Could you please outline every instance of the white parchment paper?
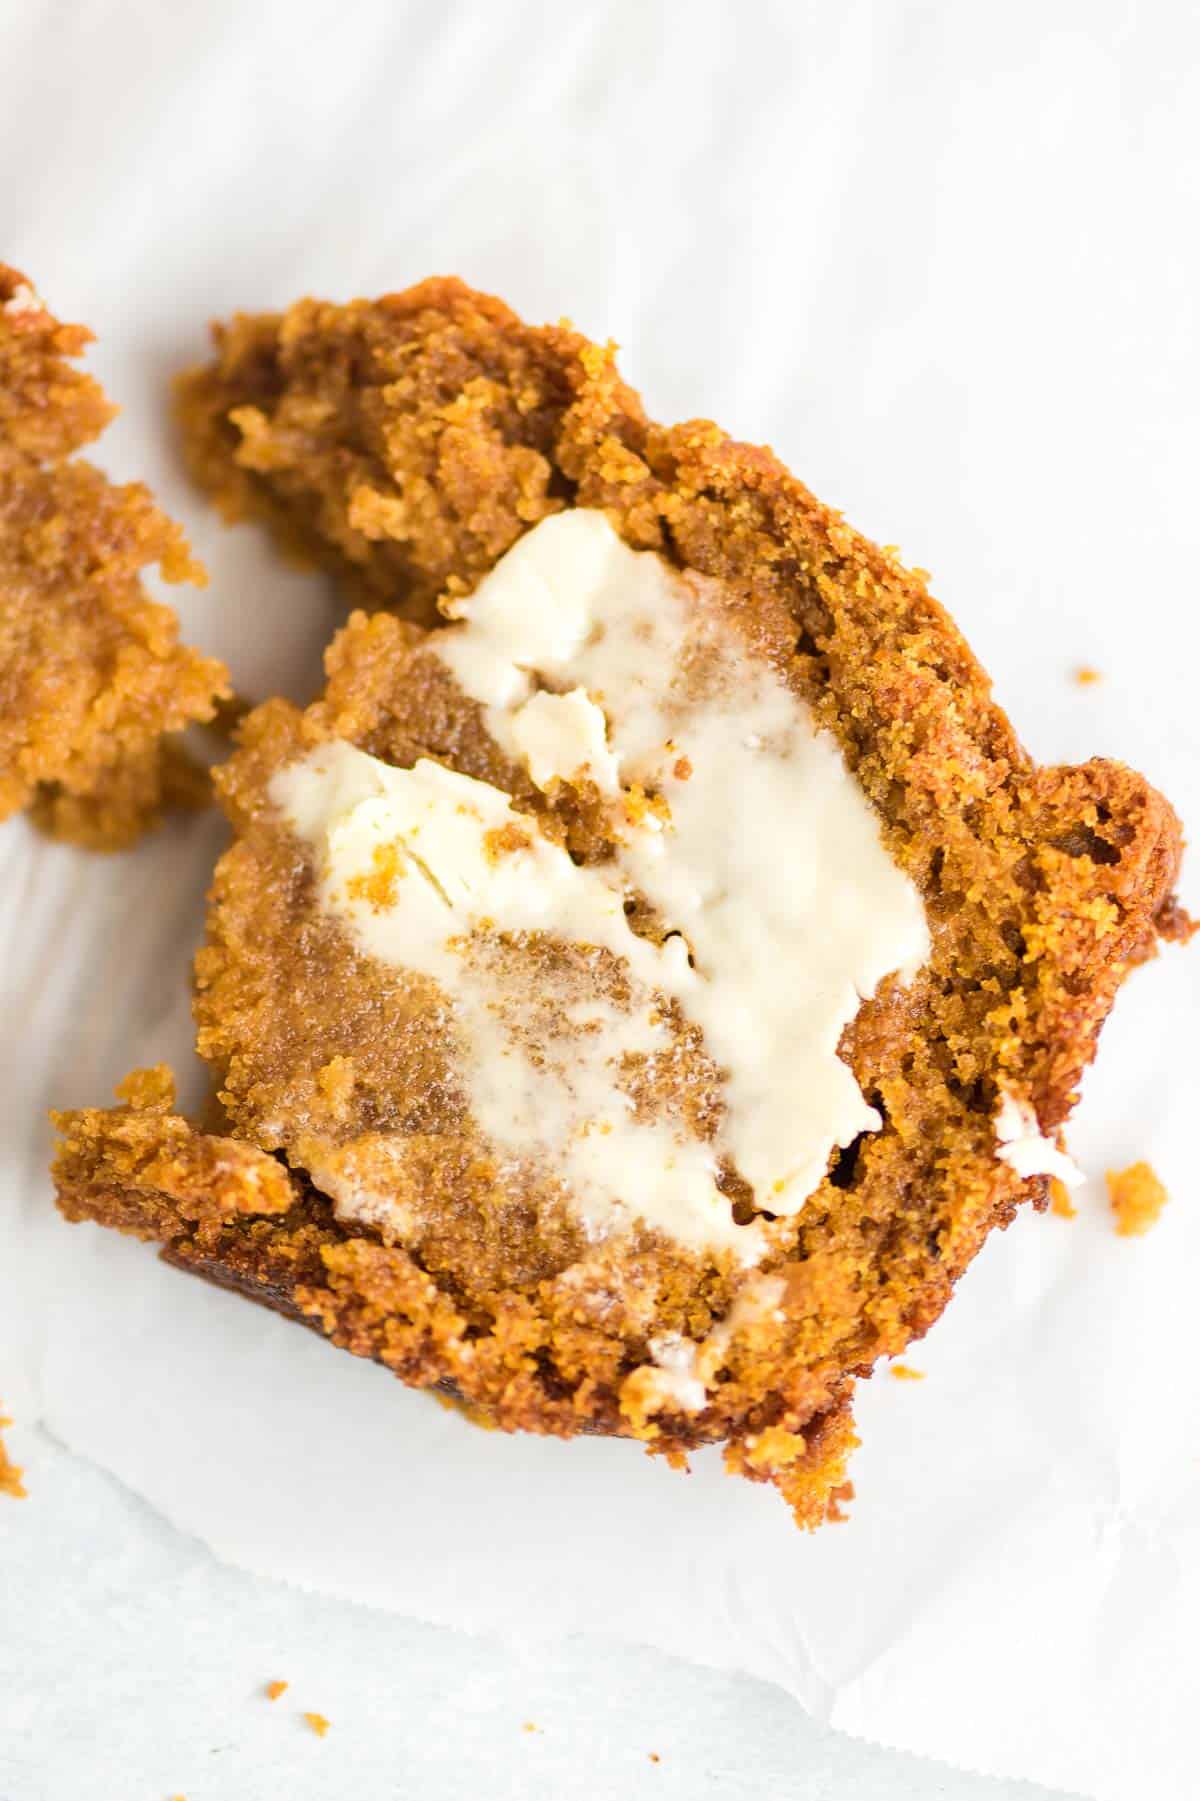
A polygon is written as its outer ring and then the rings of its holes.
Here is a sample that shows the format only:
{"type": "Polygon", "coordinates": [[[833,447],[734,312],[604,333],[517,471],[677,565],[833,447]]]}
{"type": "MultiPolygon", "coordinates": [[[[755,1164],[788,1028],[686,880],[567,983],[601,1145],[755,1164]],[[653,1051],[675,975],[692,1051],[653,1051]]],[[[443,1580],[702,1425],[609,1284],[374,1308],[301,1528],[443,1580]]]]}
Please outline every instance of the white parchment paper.
{"type": "MultiPolygon", "coordinates": [[[[1105,5],[346,5],[56,6],[0,12],[0,245],[61,310],[102,334],[93,364],[126,409],[98,456],[116,475],[146,477],[192,531],[214,585],[183,605],[189,628],[254,693],[311,691],[331,616],[321,583],[279,568],[253,531],[223,532],[181,481],[163,410],[168,374],[202,353],[205,318],[314,291],[344,298],[452,269],[526,310],[624,341],[626,370],[661,418],[704,414],[775,447],[825,499],[924,566],[990,668],[1021,732],[1043,759],[1116,754],[1146,770],[1198,821],[1196,457],[1200,29],[1190,11],[1105,5]],[[1069,679],[1080,662],[1105,675],[1087,690],[1069,679]]],[[[1129,982],[1070,1138],[1092,1180],[1075,1222],[1029,1216],[989,1246],[914,1361],[928,1380],[865,1388],[851,1522],[804,1539],[771,1493],[729,1480],[708,1456],[683,1480],[623,1443],[548,1444],[485,1434],[291,1326],[161,1266],[146,1248],[57,1220],[49,1195],[47,1106],[98,1103],[133,1063],[190,1059],[186,969],[221,825],[174,825],[133,855],[105,862],[37,841],[19,821],[0,830],[3,1126],[0,1148],[0,1393],[236,1564],[468,1629],[610,1633],[784,1682],[806,1706],[850,1731],[995,1773],[1026,1776],[1109,1800],[1192,1797],[1200,1786],[1194,1624],[1200,1605],[1200,1394],[1193,1349],[1200,1234],[1194,1141],[1200,954],[1168,953],[1129,982]],[[1147,1156],[1167,1180],[1173,1203],[1150,1238],[1121,1242],[1108,1222],[1100,1171],[1147,1156]]]]}

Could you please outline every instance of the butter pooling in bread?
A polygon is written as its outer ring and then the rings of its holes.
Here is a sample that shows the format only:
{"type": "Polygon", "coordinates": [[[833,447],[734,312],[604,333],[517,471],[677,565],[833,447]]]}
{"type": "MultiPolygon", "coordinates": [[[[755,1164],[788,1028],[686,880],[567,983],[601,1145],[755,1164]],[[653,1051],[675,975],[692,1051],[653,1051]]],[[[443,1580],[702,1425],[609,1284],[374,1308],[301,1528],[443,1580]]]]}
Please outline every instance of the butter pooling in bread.
{"type": "MultiPolygon", "coordinates": [[[[353,614],[327,655],[327,692],[304,712],[274,701],[253,712],[218,783],[235,841],[219,865],[197,977],[198,1043],[218,1082],[221,1113],[207,1131],[178,1116],[163,1073],[139,1074],[116,1109],[64,1114],[57,1174],[62,1210],[152,1238],[172,1262],[301,1320],[415,1385],[450,1390],[502,1429],[630,1434],[670,1458],[721,1441],[731,1470],[776,1485],[803,1524],[824,1519],[854,1441],[850,1407],[855,1381],[929,1329],[988,1233],[1048,1186],[997,1154],[1004,1096],[1022,1105],[1021,1139],[1058,1134],[1125,970],[1187,921],[1169,901],[1181,851],[1178,821],[1145,779],[1110,760],[1045,769],[1025,754],[962,637],[918,577],[856,533],[762,449],[734,442],[708,421],[656,425],[618,374],[612,353],[563,326],[528,326],[500,302],[441,278],[377,301],[299,302],[284,315],[241,316],[219,329],[213,363],[185,381],[179,401],[191,469],[229,516],[261,518],[284,545],[327,566],[347,597],[386,610],[353,614]],[[507,749],[444,658],[445,618],[539,522],[575,509],[600,510],[623,543],[697,582],[748,654],[803,700],[870,804],[887,855],[922,896],[930,953],[909,980],[886,976],[845,1027],[837,1052],[880,1123],[840,1149],[798,1211],[771,1216],[731,1172],[721,1174],[736,1225],[767,1240],[757,1264],[632,1225],[592,1240],[556,1178],[501,1160],[473,1125],[436,986],[364,952],[320,901],[313,855],[270,798],[275,775],[337,741],[400,771],[426,760],[509,796],[512,810],[586,869],[612,861],[617,788],[633,825],[665,797],[625,785],[599,697],[584,678],[547,679],[528,699],[507,749]],[[390,1204],[411,1201],[403,1243],[367,1221],[338,1218],[332,1178],[360,1197],[381,1182],[390,1204]]],[[[647,1108],[673,1102],[700,1143],[717,1128],[720,1073],[680,1014],[670,1058],[641,1066],[636,1095],[647,1108]]],[[[550,1012],[570,946],[526,945],[550,1012]]],[[[590,979],[619,1001],[620,965],[597,954],[590,979]]],[[[653,940],[666,924],[642,897],[628,919],[653,940]]]]}
{"type": "MultiPolygon", "coordinates": [[[[882,1124],[837,1053],[842,1030],[888,974],[913,975],[929,953],[921,897],[883,849],[876,819],[829,736],[815,731],[803,701],[737,640],[700,582],[624,545],[601,513],[579,509],[543,521],[499,561],[433,646],[462,689],[483,707],[488,734],[549,793],[561,782],[594,791],[612,853],[580,865],[494,788],[425,759],[399,771],[338,740],[276,773],[270,795],[315,856],[321,898],[367,954],[432,979],[447,1003],[468,1107],[484,1136],[504,1157],[549,1162],[593,1238],[637,1219],[693,1247],[727,1247],[749,1263],[767,1252],[761,1230],[733,1217],[735,1191],[760,1212],[794,1214],[825,1175],[831,1152],[882,1124]],[[711,1116],[702,1135],[685,1116],[637,1096],[640,1069],[672,1056],[679,1033],[693,1031],[713,1068],[711,1116]],[[561,940],[614,963],[621,999],[602,991],[579,964],[542,976],[526,951],[530,940],[561,940]]],[[[340,1218],[366,1217],[403,1239],[409,1202],[391,1214],[377,1187],[360,1202],[350,1182],[334,1180],[340,1218]]]]}

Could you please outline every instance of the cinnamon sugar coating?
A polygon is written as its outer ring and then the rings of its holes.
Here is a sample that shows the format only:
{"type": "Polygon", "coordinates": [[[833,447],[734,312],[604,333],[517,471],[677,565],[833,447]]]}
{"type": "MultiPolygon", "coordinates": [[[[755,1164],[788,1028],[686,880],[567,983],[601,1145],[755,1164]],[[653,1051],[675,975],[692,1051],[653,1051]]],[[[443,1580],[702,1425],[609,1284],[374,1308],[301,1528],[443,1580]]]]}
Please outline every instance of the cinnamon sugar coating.
{"type": "Polygon", "coordinates": [[[70,366],[92,337],[83,327],[59,324],[17,272],[0,264],[0,818],[31,805],[35,820],[52,834],[106,850],[128,843],[169,805],[187,803],[197,789],[183,774],[182,752],[163,737],[211,714],[227,683],[222,665],[180,645],[174,613],[146,596],[140,572],[157,565],[166,581],[203,584],[206,578],[178,527],[161,513],[142,484],[117,485],[71,454],[101,432],[114,411],[94,380],[70,366]]]}
{"type": "MultiPolygon", "coordinates": [[[[218,867],[206,944],[196,964],[200,1049],[214,1069],[230,1137],[214,1139],[137,1093],[124,1108],[64,1115],[57,1173],[64,1208],[161,1242],[170,1260],[265,1301],[418,1385],[449,1389],[504,1429],[632,1434],[675,1459],[697,1444],[723,1440],[732,1469],[778,1486],[803,1524],[817,1523],[844,1482],[853,1381],[928,1329],[988,1232],[1047,1191],[996,1160],[992,1119],[1002,1091],[1030,1101],[1049,1134],[1065,1120],[1121,978],[1166,923],[1181,843],[1174,813],[1142,778],[1114,762],[1039,769],[1020,747],[963,640],[921,582],[818,503],[767,451],[734,443],[707,421],[666,428],[649,422],[606,351],[564,327],[528,328],[500,303],[442,279],[375,303],[300,303],[282,317],[241,318],[219,332],[217,363],[185,381],[179,398],[192,468],[230,515],[263,517],[284,543],[334,569],[348,594],[392,610],[353,616],[329,652],[327,694],[306,712],[272,701],[251,715],[219,784],[236,840],[218,867]],[[771,659],[832,733],[877,811],[888,848],[923,893],[934,946],[929,964],[909,987],[887,983],[844,1033],[841,1050],[884,1126],[833,1157],[827,1177],[795,1218],[765,1222],[779,1305],[735,1314],[752,1280],[728,1255],[692,1253],[647,1231],[588,1246],[572,1216],[534,1181],[514,1193],[460,1114],[428,1007],[399,972],[368,962],[315,906],[311,868],[266,798],[271,774],[315,742],[341,737],[398,766],[423,754],[508,790],[516,806],[585,860],[607,854],[598,814],[573,790],[546,799],[504,758],[423,640],[439,594],[466,592],[537,519],[572,503],[602,508],[627,541],[722,582],[729,621],[753,653],[771,659]],[[402,1244],[338,1219],[318,1185],[330,1172],[377,1177],[384,1151],[418,1222],[402,1244]],[[708,1403],[694,1414],[662,1398],[649,1341],[672,1333],[707,1347],[708,1403]],[[264,1167],[227,1169],[200,1212],[197,1186],[234,1143],[282,1174],[289,1193],[264,1195],[264,1167]]],[[[705,1066],[679,1067],[682,1100],[703,1117],[705,1066]]]]}

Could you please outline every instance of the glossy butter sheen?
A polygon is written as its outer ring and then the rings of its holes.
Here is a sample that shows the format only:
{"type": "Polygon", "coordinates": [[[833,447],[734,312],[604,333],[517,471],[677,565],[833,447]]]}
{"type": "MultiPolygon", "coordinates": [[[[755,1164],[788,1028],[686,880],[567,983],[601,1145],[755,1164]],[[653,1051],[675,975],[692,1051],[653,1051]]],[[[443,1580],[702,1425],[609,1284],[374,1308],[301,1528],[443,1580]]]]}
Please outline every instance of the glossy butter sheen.
{"type": "Polygon", "coordinates": [[[823,1178],[832,1150],[880,1124],[836,1050],[844,1027],[887,975],[908,979],[929,955],[928,929],[918,891],[884,851],[877,820],[831,737],[816,730],[803,700],[732,632],[714,586],[624,545],[602,514],[577,509],[542,522],[504,557],[433,643],[462,688],[483,705],[489,732],[540,788],[590,778],[612,809],[613,860],[579,868],[499,791],[428,762],[397,771],[344,744],[323,745],[275,777],[273,798],[316,855],[322,899],[369,954],[431,976],[452,1003],[469,1103],[480,1130],[508,1154],[542,1157],[557,1170],[592,1235],[603,1236],[637,1217],[694,1248],[732,1248],[747,1262],[762,1254],[760,1229],[736,1224],[716,1180],[724,1162],[751,1184],[759,1207],[794,1214],[823,1178]],[[491,932],[537,931],[605,949],[629,967],[633,999],[621,1008],[599,995],[576,1012],[562,1038],[528,1056],[519,979],[471,953],[483,920],[491,932]],[[639,1120],[617,1079],[621,1058],[666,1050],[662,1001],[676,1001],[722,1074],[723,1113],[712,1140],[699,1140],[668,1119],[639,1120]],[[391,844],[410,873],[385,909],[356,897],[355,882],[391,844]],[[667,937],[660,945],[630,931],[623,904],[635,892],[651,905],[667,937]],[[486,854],[485,838],[514,824],[528,843],[500,858],[486,854]],[[652,807],[628,804],[630,796],[654,795],[652,807]]]}

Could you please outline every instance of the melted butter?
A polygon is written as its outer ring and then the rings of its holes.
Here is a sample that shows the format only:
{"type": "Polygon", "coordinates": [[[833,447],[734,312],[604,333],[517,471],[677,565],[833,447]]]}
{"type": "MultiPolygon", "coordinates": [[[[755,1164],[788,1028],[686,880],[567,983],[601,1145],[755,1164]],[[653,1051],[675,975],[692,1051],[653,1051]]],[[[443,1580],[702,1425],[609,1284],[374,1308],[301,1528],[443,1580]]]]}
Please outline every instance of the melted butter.
{"type": "MultiPolygon", "coordinates": [[[[410,770],[392,768],[343,741],[331,741],[275,775],[271,797],[314,850],[320,903],[342,921],[365,954],[432,978],[454,1008],[457,1061],[476,1126],[502,1153],[548,1159],[592,1236],[600,1238],[638,1219],[694,1247],[728,1248],[749,1262],[764,1250],[761,1232],[734,1225],[727,1197],[718,1189],[719,1159],[715,1149],[665,1120],[639,1118],[618,1076],[628,1057],[658,1055],[670,1047],[662,1010],[670,997],[685,1002],[699,983],[677,938],[659,946],[630,931],[621,888],[608,872],[577,866],[497,789],[422,759],[410,770]],[[541,934],[608,952],[626,971],[628,1000],[619,1006],[600,989],[581,1000],[575,983],[556,996],[551,975],[533,997],[529,964],[508,942],[517,934],[541,934]]],[[[386,1199],[375,1190],[359,1195],[344,1171],[321,1166],[309,1172],[335,1198],[340,1215],[386,1224],[386,1199]]]]}
{"type": "Polygon", "coordinates": [[[556,781],[568,781],[585,775],[607,794],[617,791],[617,762],[606,742],[606,722],[604,712],[579,688],[562,695],[542,691],[534,695],[511,716],[511,742],[536,785],[545,791],[556,781]]]}
{"type": "Polygon", "coordinates": [[[523,758],[519,723],[536,679],[583,691],[607,721],[607,751],[621,785],[653,791],[667,803],[668,823],[649,814],[645,829],[624,832],[616,857],[616,878],[648,899],[667,928],[683,933],[700,979],[688,998],[688,1011],[726,1077],[722,1146],[766,1210],[794,1213],[823,1178],[832,1149],[881,1124],[836,1053],[842,1030],[887,974],[911,977],[929,955],[928,930],[919,894],[884,851],[876,818],[830,736],[816,731],[804,703],[767,664],[748,655],[697,578],[681,576],[653,554],[631,552],[600,513],[578,510],[550,518],[519,542],[458,612],[466,625],[441,637],[438,651],[467,692],[485,705],[488,730],[513,757],[523,758]]]}
{"type": "Polygon", "coordinates": [[[1060,1180],[1068,1188],[1078,1188],[1087,1179],[1068,1154],[1060,1150],[1042,1134],[1036,1114],[1030,1104],[1006,1092],[1002,1097],[994,1122],[998,1158],[1006,1163],[1023,1180],[1038,1176],[1047,1176],[1060,1180]]]}
{"type": "Polygon", "coordinates": [[[815,730],[804,704],[770,666],[751,656],[721,615],[714,587],[624,545],[601,514],[577,509],[544,521],[504,557],[433,645],[465,691],[483,705],[489,732],[540,788],[587,777],[612,804],[613,860],[581,869],[495,789],[427,762],[398,771],[341,742],[323,745],[275,777],[271,796],[315,854],[321,898],[367,954],[431,977],[451,1002],[466,1097],[480,1131],[508,1155],[549,1163],[594,1237],[625,1228],[635,1216],[692,1248],[729,1248],[751,1262],[765,1249],[759,1226],[738,1227],[715,1179],[731,1163],[770,1213],[794,1213],[823,1178],[831,1151],[881,1123],[836,1052],[842,1030],[887,974],[909,978],[929,954],[928,930],[917,891],[884,851],[876,819],[831,738],[815,730]],[[622,1083],[628,1060],[666,1051],[663,1000],[676,1002],[720,1070],[724,1110],[711,1141],[696,1139],[671,1117],[642,1118],[622,1083]],[[560,1031],[543,1027],[555,995],[533,994],[521,957],[493,955],[498,935],[537,933],[609,954],[628,974],[628,998],[563,992],[560,1031]],[[660,946],[630,931],[623,904],[634,893],[651,903],[666,937],[660,946]]]}

